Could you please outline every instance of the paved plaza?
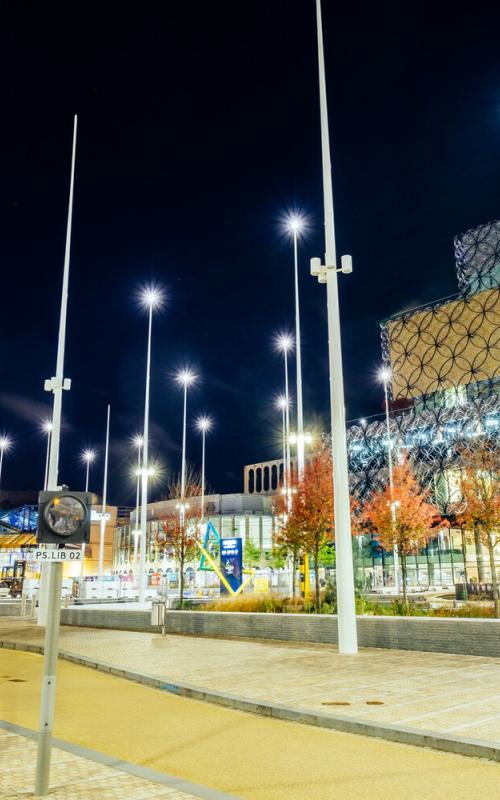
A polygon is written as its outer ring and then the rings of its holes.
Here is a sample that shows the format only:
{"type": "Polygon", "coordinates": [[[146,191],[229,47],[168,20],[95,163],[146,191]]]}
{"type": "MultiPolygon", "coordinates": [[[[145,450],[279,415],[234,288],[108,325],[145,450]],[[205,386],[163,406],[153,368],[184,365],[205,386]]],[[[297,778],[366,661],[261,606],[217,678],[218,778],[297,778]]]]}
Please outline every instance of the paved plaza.
{"type": "MultiPolygon", "coordinates": [[[[51,800],[120,800],[154,800],[162,798],[166,800],[197,800],[193,796],[161,784],[147,780],[96,762],[57,747],[53,749],[52,760],[50,795],[51,800]]],[[[25,737],[0,728],[0,800],[26,800],[33,795],[33,786],[36,756],[36,743],[25,737]]]]}
{"type": "MultiPolygon", "coordinates": [[[[58,686],[55,719],[56,750],[49,800],[95,799],[146,800],[157,797],[187,800],[185,794],[205,800],[331,800],[338,797],[344,800],[385,800],[392,796],[405,800],[461,800],[498,797],[500,763],[457,755],[265,717],[187,698],[62,660],[58,668],[58,686]],[[61,745],[67,746],[71,755],[84,756],[90,748],[93,756],[73,761],[61,745]],[[151,774],[164,776],[169,786],[148,779],[151,774]],[[125,766],[133,771],[123,775],[125,766]],[[103,754],[108,761],[98,763],[103,754]]],[[[39,654],[0,648],[1,676],[17,676],[17,680],[0,679],[0,715],[12,731],[35,732],[38,722],[42,658],[39,654]]],[[[32,791],[34,750],[30,740],[17,741],[14,752],[6,756],[7,769],[4,778],[9,800],[29,797],[32,791]],[[19,769],[18,752],[26,769],[19,769]]]]}
{"type": "MultiPolygon", "coordinates": [[[[175,683],[187,684],[256,701],[268,702],[379,723],[485,741],[498,747],[500,743],[500,659],[483,657],[382,649],[362,649],[357,656],[340,656],[334,646],[267,641],[229,640],[174,636],[98,629],[61,627],[60,650],[109,664],[113,667],[145,673],[175,683]]],[[[27,621],[3,618],[0,622],[0,639],[43,645],[43,630],[27,621]]]]}

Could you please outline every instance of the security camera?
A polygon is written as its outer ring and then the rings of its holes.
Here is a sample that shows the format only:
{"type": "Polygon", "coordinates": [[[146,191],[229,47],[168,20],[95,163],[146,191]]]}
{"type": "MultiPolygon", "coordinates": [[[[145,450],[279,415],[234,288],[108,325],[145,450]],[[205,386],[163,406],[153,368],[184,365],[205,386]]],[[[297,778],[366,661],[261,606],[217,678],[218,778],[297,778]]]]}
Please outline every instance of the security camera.
{"type": "Polygon", "coordinates": [[[348,255],[343,255],[341,258],[341,270],[342,274],[351,274],[353,270],[352,260],[352,256],[348,255]]]}
{"type": "Polygon", "coordinates": [[[321,264],[321,259],[316,257],[317,258],[312,258],[310,261],[310,268],[311,276],[315,277],[319,277],[321,272],[322,265],[321,264]]]}

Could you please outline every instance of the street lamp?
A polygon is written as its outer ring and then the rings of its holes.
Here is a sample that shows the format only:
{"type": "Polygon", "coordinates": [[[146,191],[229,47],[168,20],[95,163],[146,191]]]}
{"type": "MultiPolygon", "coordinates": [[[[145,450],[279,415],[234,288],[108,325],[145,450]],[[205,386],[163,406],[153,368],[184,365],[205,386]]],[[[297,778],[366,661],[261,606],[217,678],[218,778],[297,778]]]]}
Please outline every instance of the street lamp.
{"type": "MultiPolygon", "coordinates": [[[[327,287],[331,423],[333,479],[335,500],[334,507],[336,542],[336,559],[339,654],[354,654],[358,653],[355,603],[353,562],[345,417],[345,399],[344,395],[336,257],[333,196],[324,57],[320,0],[316,0],[322,156],[325,232],[325,264],[321,265],[321,259],[315,257],[311,262],[311,274],[327,287]]],[[[352,260],[350,256],[342,256],[340,272],[352,273],[352,260]]]]}
{"type": "Polygon", "coordinates": [[[133,445],[137,450],[137,463],[136,476],[137,480],[136,493],[136,503],[135,520],[134,541],[133,569],[134,579],[137,572],[137,555],[138,537],[140,532],[139,523],[139,508],[140,498],[141,476],[141,459],[143,444],[143,437],[137,434],[133,439],[133,445]]]}
{"type": "Polygon", "coordinates": [[[5,452],[10,449],[11,445],[11,441],[8,436],[4,435],[0,437],[0,487],[1,485],[1,480],[3,463],[4,453],[5,452]]]}
{"type": "Polygon", "coordinates": [[[290,216],[287,227],[293,237],[294,263],[295,305],[295,327],[296,349],[296,381],[297,403],[297,471],[299,483],[303,480],[304,473],[305,447],[303,421],[302,371],[301,364],[301,340],[300,319],[299,296],[298,249],[298,238],[304,226],[304,220],[299,216],[290,216]]]}
{"type": "Polygon", "coordinates": [[[290,510],[291,498],[290,494],[291,484],[291,469],[290,442],[289,438],[290,430],[289,407],[290,408],[289,384],[288,375],[288,353],[293,347],[293,338],[287,334],[280,334],[276,339],[277,348],[283,353],[284,360],[285,382],[285,407],[286,447],[285,457],[286,461],[287,485],[288,492],[287,495],[287,506],[289,512],[290,510]]]}
{"type": "Polygon", "coordinates": [[[89,482],[90,466],[94,461],[96,457],[95,451],[91,449],[85,449],[81,454],[81,459],[86,466],[86,471],[85,492],[89,492],[89,482]]]}
{"type": "Polygon", "coordinates": [[[188,388],[198,377],[188,369],[180,370],[176,378],[177,383],[183,387],[183,418],[182,441],[181,483],[181,502],[179,506],[180,514],[180,523],[182,527],[184,523],[185,511],[184,497],[185,495],[186,468],[186,439],[187,417],[187,392],[188,388]]]}
{"type": "Polygon", "coordinates": [[[45,466],[44,486],[44,490],[47,490],[48,482],[49,463],[50,451],[51,438],[53,427],[53,423],[48,421],[42,424],[42,428],[43,432],[47,435],[47,444],[45,466]]]}
{"type": "MultiPolygon", "coordinates": [[[[391,370],[387,367],[383,367],[379,372],[379,379],[383,382],[385,403],[385,414],[387,435],[389,482],[391,518],[393,529],[395,528],[396,520],[396,503],[394,499],[393,465],[392,454],[392,441],[390,427],[389,405],[388,394],[388,385],[392,375],[391,370]]],[[[398,593],[399,589],[399,560],[397,542],[393,541],[393,548],[394,573],[395,583],[395,592],[398,593]]]]}
{"type": "Polygon", "coordinates": [[[145,596],[145,585],[146,577],[145,572],[146,550],[147,524],[148,484],[148,461],[149,427],[150,383],[152,326],[153,311],[161,306],[163,302],[163,293],[158,288],[151,286],[144,289],[140,297],[142,306],[148,310],[148,327],[146,371],[144,425],[142,452],[142,459],[143,469],[142,473],[141,524],[139,558],[139,602],[144,602],[145,596]]]}
{"type": "MultiPolygon", "coordinates": [[[[46,623],[42,685],[34,795],[44,797],[48,795],[53,723],[53,712],[55,705],[55,694],[62,583],[62,563],[45,564],[46,570],[42,570],[39,598],[39,624],[46,623]]],[[[77,131],[77,115],[74,119],[71,170],[62,287],[59,324],[57,355],[55,375],[45,381],[45,390],[53,393],[53,405],[51,438],[47,487],[50,492],[58,489],[58,469],[63,391],[71,389],[71,381],[64,378],[64,365],[71,242],[77,131]]]]}
{"type": "Polygon", "coordinates": [[[282,489],[283,493],[287,499],[286,504],[287,512],[289,509],[289,479],[288,470],[287,449],[289,438],[287,427],[287,419],[289,407],[289,401],[286,395],[284,395],[277,398],[276,403],[277,408],[282,411],[282,431],[283,453],[283,485],[282,489]]]}
{"type": "Polygon", "coordinates": [[[195,423],[197,430],[201,432],[202,436],[202,461],[201,484],[201,521],[203,521],[205,512],[205,447],[206,433],[210,430],[213,425],[213,421],[210,417],[202,416],[197,419],[195,423]]]}

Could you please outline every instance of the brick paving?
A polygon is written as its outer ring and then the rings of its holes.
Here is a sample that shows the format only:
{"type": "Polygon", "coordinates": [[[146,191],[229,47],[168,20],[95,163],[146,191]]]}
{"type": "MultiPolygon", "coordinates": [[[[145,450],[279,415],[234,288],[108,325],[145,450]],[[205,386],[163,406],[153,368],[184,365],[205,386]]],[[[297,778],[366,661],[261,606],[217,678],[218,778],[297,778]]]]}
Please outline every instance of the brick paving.
{"type": "MultiPolygon", "coordinates": [[[[362,649],[357,656],[340,656],[334,646],[327,645],[214,639],[141,633],[112,630],[62,627],[60,649],[107,663],[114,667],[141,672],[169,681],[189,684],[240,697],[372,721],[454,735],[467,739],[480,739],[497,745],[500,741],[500,659],[483,657],[382,649],[362,649]]],[[[0,623],[0,638],[43,645],[43,630],[26,621],[2,619],[0,623]]]]}
{"type": "MultiPolygon", "coordinates": [[[[197,800],[193,796],[173,788],[143,779],[53,747],[50,788],[50,800],[115,800],[154,800],[161,798],[168,800],[197,800]]],[[[24,800],[33,796],[33,791],[36,755],[36,742],[0,728],[0,800],[24,800]]]]}

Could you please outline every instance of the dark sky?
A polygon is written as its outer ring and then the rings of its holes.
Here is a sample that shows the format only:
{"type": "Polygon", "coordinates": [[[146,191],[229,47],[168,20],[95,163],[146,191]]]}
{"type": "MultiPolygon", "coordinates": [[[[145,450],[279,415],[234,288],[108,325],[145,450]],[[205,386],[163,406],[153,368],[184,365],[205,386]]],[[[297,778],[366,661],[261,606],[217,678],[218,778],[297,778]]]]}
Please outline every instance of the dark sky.
{"type": "MultiPolygon", "coordinates": [[[[91,488],[101,488],[106,403],[112,404],[111,501],[134,502],[129,438],[142,427],[147,319],[134,302],[138,286],[152,280],[165,286],[168,305],[154,323],[152,391],[152,452],[165,466],[164,484],[180,467],[181,394],[172,379],[177,367],[189,364],[201,375],[198,388],[190,397],[190,416],[205,410],[217,420],[207,448],[207,478],[216,491],[241,491],[243,464],[278,456],[279,416],[272,399],[282,386],[282,365],[272,348],[273,333],[293,325],[292,250],[280,227],[280,215],[293,207],[306,213],[311,225],[300,249],[305,417],[308,425],[328,426],[328,378],[325,289],[309,276],[309,258],[323,253],[321,168],[314,0],[197,3],[46,3],[4,0],[1,6],[2,125],[0,129],[2,305],[0,321],[0,427],[15,440],[4,466],[4,488],[39,488],[44,470],[44,440],[37,427],[50,408],[42,383],[54,373],[64,246],[73,113],[80,114],[65,374],[74,383],[64,398],[60,480],[80,489],[84,476],[77,454],[86,444],[102,447],[91,488]]],[[[489,4],[457,5],[452,14],[433,5],[340,4],[324,0],[326,59],[332,137],[338,253],[352,252],[355,273],[340,278],[347,419],[379,412],[382,397],[373,375],[380,361],[379,321],[404,308],[456,292],[452,239],[455,234],[500,216],[500,12],[489,4]]],[[[188,458],[199,463],[201,437],[189,430],[188,458]]]]}

